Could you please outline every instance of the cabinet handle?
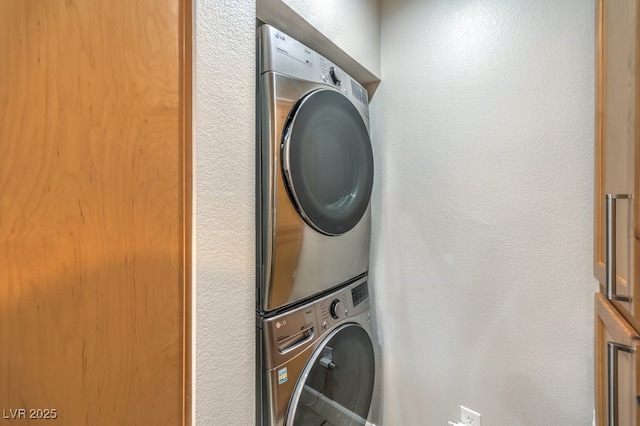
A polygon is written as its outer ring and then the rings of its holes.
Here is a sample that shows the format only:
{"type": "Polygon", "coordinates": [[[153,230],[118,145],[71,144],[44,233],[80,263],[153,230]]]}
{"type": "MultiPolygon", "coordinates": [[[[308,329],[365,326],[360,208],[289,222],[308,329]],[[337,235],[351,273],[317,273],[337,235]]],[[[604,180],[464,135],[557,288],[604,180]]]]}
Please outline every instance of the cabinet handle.
{"type": "Polygon", "coordinates": [[[616,280],[617,276],[616,267],[616,199],[630,199],[634,196],[630,194],[606,194],[605,223],[605,295],[608,300],[615,300],[627,302],[631,302],[631,298],[626,296],[616,295],[616,280]]]}
{"type": "Polygon", "coordinates": [[[622,351],[633,354],[635,353],[635,349],[629,346],[624,345],[612,342],[607,342],[607,383],[608,405],[608,426],[618,426],[618,400],[617,396],[618,384],[618,371],[617,352],[622,351]]]}

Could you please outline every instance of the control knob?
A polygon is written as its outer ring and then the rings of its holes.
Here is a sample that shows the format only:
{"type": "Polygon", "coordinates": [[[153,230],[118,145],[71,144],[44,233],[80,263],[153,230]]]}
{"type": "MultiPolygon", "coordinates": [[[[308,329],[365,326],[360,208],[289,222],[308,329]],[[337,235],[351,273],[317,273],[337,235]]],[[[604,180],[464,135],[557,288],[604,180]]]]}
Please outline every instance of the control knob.
{"type": "Polygon", "coordinates": [[[340,71],[336,68],[335,67],[331,67],[329,71],[330,76],[332,81],[335,85],[340,85],[342,81],[342,75],[340,71]]]}
{"type": "Polygon", "coordinates": [[[335,299],[331,304],[330,309],[331,316],[335,319],[337,319],[344,315],[344,306],[343,308],[342,303],[339,299],[335,299]]]}

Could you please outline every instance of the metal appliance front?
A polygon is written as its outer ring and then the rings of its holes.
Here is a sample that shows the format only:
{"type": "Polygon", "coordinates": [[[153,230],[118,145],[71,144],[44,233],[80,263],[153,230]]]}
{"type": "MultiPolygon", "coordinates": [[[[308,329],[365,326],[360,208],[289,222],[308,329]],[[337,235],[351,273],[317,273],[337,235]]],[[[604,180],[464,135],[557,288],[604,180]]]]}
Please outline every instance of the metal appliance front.
{"type": "Polygon", "coordinates": [[[356,323],[347,323],[336,329],[320,344],[307,364],[296,385],[289,404],[285,424],[287,426],[320,425],[351,426],[365,426],[372,400],[375,380],[375,360],[373,343],[365,330],[356,323]]]}
{"type": "Polygon", "coordinates": [[[372,337],[369,297],[363,291],[368,292],[366,280],[359,280],[345,288],[304,305],[271,318],[261,318],[258,329],[260,346],[259,355],[260,363],[258,393],[260,400],[258,411],[258,424],[262,426],[307,425],[316,420],[321,424],[341,426],[364,425],[369,418],[375,383],[377,350],[372,337]]]}
{"type": "MultiPolygon", "coordinates": [[[[299,80],[273,72],[266,72],[260,76],[259,93],[259,104],[260,122],[258,152],[258,256],[258,290],[259,312],[269,312],[331,289],[366,273],[368,266],[371,220],[368,199],[363,216],[349,231],[339,235],[327,235],[308,225],[288,191],[283,169],[282,148],[288,121],[297,104],[311,93],[321,90],[334,90],[324,84],[299,80]]],[[[368,121],[363,119],[363,123],[368,132],[368,121]]]]}

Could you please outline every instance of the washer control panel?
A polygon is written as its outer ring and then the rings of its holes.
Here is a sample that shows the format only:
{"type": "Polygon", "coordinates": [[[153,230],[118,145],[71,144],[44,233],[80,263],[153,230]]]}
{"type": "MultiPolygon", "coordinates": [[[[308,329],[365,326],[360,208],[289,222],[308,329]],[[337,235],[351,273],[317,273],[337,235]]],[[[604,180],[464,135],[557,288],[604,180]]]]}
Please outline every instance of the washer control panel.
{"type": "Polygon", "coordinates": [[[334,319],[338,319],[342,316],[344,316],[344,307],[342,303],[339,299],[335,299],[331,304],[330,311],[331,315],[334,319]]]}
{"type": "Polygon", "coordinates": [[[368,284],[369,283],[365,282],[351,289],[351,293],[354,307],[359,305],[362,302],[368,299],[369,294],[368,291],[368,284]]]}
{"type": "Polygon", "coordinates": [[[322,300],[318,303],[318,312],[320,316],[320,319],[323,323],[326,322],[331,326],[335,324],[335,323],[348,317],[350,304],[349,295],[348,291],[342,291],[328,299],[322,300]]]}
{"type": "Polygon", "coordinates": [[[263,355],[267,365],[278,365],[302,351],[338,324],[347,321],[352,317],[362,313],[370,308],[366,278],[362,278],[338,291],[334,292],[319,299],[289,310],[270,318],[263,318],[262,323],[262,331],[265,344],[263,355]]]}
{"type": "Polygon", "coordinates": [[[337,323],[360,313],[369,308],[367,281],[361,281],[347,287],[344,291],[335,294],[330,297],[317,302],[317,310],[319,317],[319,322],[324,330],[328,329],[337,323]]]}

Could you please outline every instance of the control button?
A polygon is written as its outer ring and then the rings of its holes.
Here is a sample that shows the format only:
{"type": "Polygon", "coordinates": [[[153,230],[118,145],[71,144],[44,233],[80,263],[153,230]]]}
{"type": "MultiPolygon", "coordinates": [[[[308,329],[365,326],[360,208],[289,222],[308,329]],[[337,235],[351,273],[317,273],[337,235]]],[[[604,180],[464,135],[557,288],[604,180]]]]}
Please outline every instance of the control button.
{"type": "Polygon", "coordinates": [[[322,77],[323,82],[327,83],[328,81],[326,76],[324,74],[322,77]]]}
{"type": "Polygon", "coordinates": [[[344,313],[342,303],[339,299],[336,299],[332,302],[330,310],[331,316],[335,319],[337,319],[344,313]]]}
{"type": "Polygon", "coordinates": [[[322,324],[322,326],[324,330],[328,329],[329,324],[327,323],[329,322],[325,321],[322,324]]]}
{"type": "Polygon", "coordinates": [[[344,310],[345,316],[348,316],[348,309],[346,309],[344,310]]]}
{"type": "Polygon", "coordinates": [[[342,75],[340,71],[336,68],[335,67],[331,67],[329,73],[332,80],[335,85],[340,85],[342,81],[342,75]]]}

